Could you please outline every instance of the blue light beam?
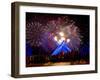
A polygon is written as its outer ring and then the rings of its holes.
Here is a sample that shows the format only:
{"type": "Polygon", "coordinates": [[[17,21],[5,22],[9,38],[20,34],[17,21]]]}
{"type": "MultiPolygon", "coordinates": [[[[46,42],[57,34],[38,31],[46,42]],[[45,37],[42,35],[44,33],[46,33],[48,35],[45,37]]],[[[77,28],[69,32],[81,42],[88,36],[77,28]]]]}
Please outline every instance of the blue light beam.
{"type": "Polygon", "coordinates": [[[61,53],[62,52],[66,53],[71,52],[71,50],[64,41],[53,51],[52,56],[55,55],[57,55],[61,53]]]}

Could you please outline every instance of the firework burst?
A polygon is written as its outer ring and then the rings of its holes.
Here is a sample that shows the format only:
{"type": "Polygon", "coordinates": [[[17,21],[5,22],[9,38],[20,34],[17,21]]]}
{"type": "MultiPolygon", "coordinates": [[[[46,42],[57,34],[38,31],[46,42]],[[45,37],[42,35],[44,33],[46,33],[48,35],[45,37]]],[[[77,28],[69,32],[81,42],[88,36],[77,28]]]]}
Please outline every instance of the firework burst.
{"type": "Polygon", "coordinates": [[[45,23],[40,22],[40,20],[38,21],[32,20],[32,21],[27,23],[26,26],[26,42],[30,44],[32,46],[40,46],[44,47],[47,51],[50,50],[52,51],[53,50],[63,41],[65,41],[68,46],[73,50],[73,49],[76,50],[78,49],[81,43],[81,36],[80,31],[78,27],[79,26],[76,26],[74,21],[69,19],[69,17],[67,16],[63,16],[65,17],[57,17],[56,19],[52,19],[47,21],[45,21],[45,23]]]}

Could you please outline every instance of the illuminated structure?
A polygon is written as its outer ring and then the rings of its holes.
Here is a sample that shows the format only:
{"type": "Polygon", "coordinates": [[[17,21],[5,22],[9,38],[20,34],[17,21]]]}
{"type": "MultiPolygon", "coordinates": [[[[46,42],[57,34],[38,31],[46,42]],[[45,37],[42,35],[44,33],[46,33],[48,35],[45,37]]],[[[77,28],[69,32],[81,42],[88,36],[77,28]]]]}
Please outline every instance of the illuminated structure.
{"type": "Polygon", "coordinates": [[[61,52],[66,53],[71,52],[71,50],[67,45],[64,40],[55,50],[52,54],[53,55],[57,55],[61,53],[61,52]]]}
{"type": "Polygon", "coordinates": [[[52,53],[52,55],[57,55],[61,53],[67,54],[66,53],[71,52],[71,49],[68,47],[68,45],[66,44],[70,42],[70,39],[67,39],[65,38],[65,34],[63,32],[59,32],[59,36],[61,37],[58,39],[58,37],[56,36],[54,38],[55,41],[58,43],[58,47],[54,50],[54,52],[52,53]],[[66,42],[68,42],[66,43],[66,42]]]}

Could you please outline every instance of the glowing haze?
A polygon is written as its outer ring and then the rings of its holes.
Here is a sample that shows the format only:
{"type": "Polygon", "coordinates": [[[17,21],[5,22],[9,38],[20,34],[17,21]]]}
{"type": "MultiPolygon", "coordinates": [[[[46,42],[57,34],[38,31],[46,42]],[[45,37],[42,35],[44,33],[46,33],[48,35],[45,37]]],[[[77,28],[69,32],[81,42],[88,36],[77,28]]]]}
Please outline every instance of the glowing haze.
{"type": "Polygon", "coordinates": [[[50,20],[46,22],[44,23],[46,24],[41,23],[43,22],[37,21],[34,20],[29,23],[26,24],[26,32],[27,36],[26,34],[27,43],[28,43],[32,46],[42,46],[48,48],[48,50],[51,49],[53,50],[57,45],[62,43],[64,40],[65,42],[68,46],[69,47],[73,50],[78,49],[82,41],[81,42],[81,37],[82,37],[80,33],[80,31],[78,27],[79,26],[76,26],[74,21],[69,19],[69,17],[67,16],[63,16],[65,17],[59,17],[55,19],[50,20]]]}

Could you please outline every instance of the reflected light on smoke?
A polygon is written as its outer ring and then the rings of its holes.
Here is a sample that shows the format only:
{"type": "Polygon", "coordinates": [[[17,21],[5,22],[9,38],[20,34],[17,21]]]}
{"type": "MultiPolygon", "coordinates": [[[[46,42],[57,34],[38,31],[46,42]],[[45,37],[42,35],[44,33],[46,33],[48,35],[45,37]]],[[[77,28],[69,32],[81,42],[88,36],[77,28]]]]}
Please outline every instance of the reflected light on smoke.
{"type": "Polygon", "coordinates": [[[54,39],[58,44],[61,44],[64,40],[65,42],[65,37],[60,37],[60,38],[59,40],[57,36],[55,36],[54,39]]]}
{"type": "Polygon", "coordinates": [[[57,36],[55,36],[54,39],[56,41],[58,41],[57,36]]]}
{"type": "Polygon", "coordinates": [[[65,41],[65,38],[64,37],[60,37],[62,38],[58,40],[59,45],[60,44],[64,41],[65,41]]]}
{"type": "Polygon", "coordinates": [[[67,43],[71,42],[70,41],[70,39],[67,39],[67,43]]]}
{"type": "Polygon", "coordinates": [[[62,32],[59,33],[60,36],[64,36],[64,33],[62,32]]]}
{"type": "Polygon", "coordinates": [[[63,32],[59,32],[59,34],[60,38],[59,39],[56,35],[54,38],[55,41],[59,44],[60,44],[64,41],[66,40],[64,36],[64,33],[63,32]]]}

